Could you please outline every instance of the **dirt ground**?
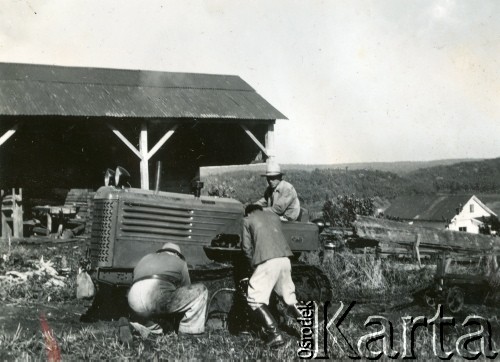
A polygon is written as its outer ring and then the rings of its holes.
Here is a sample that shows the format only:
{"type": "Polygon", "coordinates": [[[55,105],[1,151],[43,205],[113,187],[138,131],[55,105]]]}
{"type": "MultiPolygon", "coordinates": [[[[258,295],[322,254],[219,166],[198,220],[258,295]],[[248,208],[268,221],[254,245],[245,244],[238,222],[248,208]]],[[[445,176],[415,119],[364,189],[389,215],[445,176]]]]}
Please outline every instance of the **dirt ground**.
{"type": "Polygon", "coordinates": [[[9,303],[0,305],[0,323],[3,329],[7,333],[14,333],[19,327],[25,330],[33,331],[33,333],[40,331],[40,318],[44,315],[50,327],[56,330],[60,328],[81,328],[82,324],[79,319],[81,314],[87,309],[85,305],[76,300],[71,302],[43,303],[28,304],[22,305],[15,303],[9,303]]]}
{"type": "MultiPolygon", "coordinates": [[[[25,336],[40,336],[42,332],[40,318],[45,316],[49,326],[53,331],[66,356],[73,355],[63,347],[65,336],[95,334],[94,340],[84,338],[79,344],[92,343],[101,344],[101,356],[110,356],[103,353],[105,345],[117,340],[117,321],[97,321],[90,323],[81,322],[80,317],[87,309],[90,303],[86,301],[70,300],[62,302],[31,303],[23,305],[11,303],[0,306],[0,323],[2,332],[7,335],[13,335],[20,328],[25,336]]],[[[355,345],[356,339],[370,331],[363,326],[367,318],[373,315],[383,316],[393,323],[398,340],[400,338],[402,316],[424,316],[430,319],[436,315],[436,310],[412,303],[410,299],[398,303],[356,303],[339,329],[347,331],[348,338],[355,345]]],[[[453,336],[445,342],[450,348],[458,336],[463,333],[461,325],[468,315],[479,315],[489,320],[491,324],[493,341],[497,347],[500,343],[500,327],[499,318],[500,308],[489,307],[478,305],[467,305],[461,313],[454,316],[458,330],[453,332],[453,336]]],[[[242,349],[250,343],[257,343],[249,336],[243,341],[230,334],[223,324],[211,322],[207,328],[209,336],[201,342],[206,343],[216,340],[223,345],[229,345],[237,351],[242,349]]],[[[430,329],[424,336],[420,335],[417,345],[431,345],[430,329]]],[[[137,357],[138,350],[142,344],[140,338],[128,352],[133,357],[137,357]]],[[[332,301],[328,314],[331,319],[339,307],[339,303],[332,301]]],[[[2,351],[0,347],[0,359],[9,360],[12,352],[2,351]]],[[[182,343],[170,340],[171,345],[184,348],[182,343]]],[[[116,349],[111,356],[116,356],[121,352],[121,347],[112,347],[116,349]]],[[[424,353],[425,347],[419,347],[419,353],[424,353]]],[[[199,351],[198,344],[193,344],[190,348],[195,348],[199,351]]],[[[242,352],[234,357],[248,356],[242,352]]],[[[350,302],[344,300],[344,310],[350,302]]],[[[212,349],[205,349],[214,357],[212,349]]],[[[40,351],[37,356],[44,356],[45,352],[40,351]]],[[[294,346],[296,342],[291,341],[288,346],[294,346]]],[[[257,344],[254,350],[261,351],[257,344]]],[[[331,349],[337,348],[332,344],[331,349]]],[[[77,354],[81,357],[86,355],[77,354]]]]}
{"type": "MultiPolygon", "coordinates": [[[[14,333],[18,328],[35,333],[41,331],[40,318],[44,315],[50,327],[55,331],[72,329],[77,330],[94,324],[115,326],[115,321],[100,320],[88,323],[80,321],[80,316],[85,313],[90,305],[88,301],[73,300],[64,302],[50,303],[32,303],[23,305],[15,303],[8,303],[0,306],[0,323],[2,330],[6,333],[14,333]]],[[[429,319],[436,315],[436,310],[413,303],[409,299],[399,304],[375,303],[356,303],[348,315],[346,320],[356,324],[362,325],[368,316],[375,315],[381,315],[398,324],[402,315],[417,316],[425,316],[429,319]]],[[[498,337],[500,342],[500,305],[498,308],[479,305],[466,305],[461,313],[454,315],[457,323],[461,323],[469,315],[479,315],[489,320],[497,329],[498,337]]],[[[217,319],[208,321],[207,326],[213,330],[223,328],[217,319]]],[[[333,302],[329,307],[328,314],[333,315],[339,307],[339,303],[333,302]]],[[[344,301],[344,310],[350,302],[344,301]]]]}
{"type": "MultiPolygon", "coordinates": [[[[72,356],[79,359],[139,358],[194,358],[207,357],[214,359],[231,357],[235,359],[296,359],[296,341],[288,337],[286,346],[276,351],[266,351],[257,339],[247,336],[240,338],[230,334],[224,322],[215,318],[207,322],[208,336],[196,342],[182,341],[174,334],[168,334],[156,339],[135,339],[133,345],[128,349],[118,343],[116,320],[101,320],[90,323],[80,321],[80,317],[90,306],[91,302],[75,299],[75,281],[80,259],[85,256],[86,241],[56,245],[29,245],[13,249],[9,259],[1,267],[4,273],[10,270],[22,272],[39,270],[41,257],[54,262],[54,268],[58,270],[62,267],[62,254],[66,257],[68,266],[71,270],[66,279],[66,286],[60,290],[50,290],[43,285],[51,277],[46,275],[38,279],[32,278],[27,287],[7,290],[3,293],[0,305],[0,360],[23,359],[31,358],[38,359],[46,356],[42,334],[41,317],[45,319],[57,338],[63,357],[72,356]]],[[[406,316],[434,318],[436,309],[417,304],[408,293],[395,293],[402,296],[382,301],[374,298],[360,298],[352,308],[341,327],[350,340],[354,342],[369,331],[364,325],[367,318],[374,315],[383,316],[393,324],[397,334],[396,339],[401,341],[402,317],[406,316]]],[[[450,347],[463,332],[461,325],[469,315],[480,315],[491,323],[492,335],[495,345],[500,346],[500,308],[477,305],[467,305],[460,314],[454,315],[458,330],[449,330],[450,338],[446,343],[450,347]]],[[[432,330],[420,334],[417,348],[420,357],[432,357],[432,330]]],[[[339,309],[339,290],[334,289],[328,314],[331,319],[339,309]]],[[[333,358],[344,358],[348,355],[341,351],[341,346],[330,340],[333,358]]],[[[414,274],[406,271],[400,275],[403,279],[393,281],[399,284],[408,283],[409,277],[420,278],[420,274],[414,274]]],[[[105,300],[115,310],[120,302],[110,297],[105,300]]],[[[343,300],[345,309],[352,300],[343,300]]],[[[345,275],[341,283],[347,283],[345,275]]],[[[451,314],[445,310],[446,317],[451,314]]],[[[350,286],[360,284],[352,282],[350,286]]]]}

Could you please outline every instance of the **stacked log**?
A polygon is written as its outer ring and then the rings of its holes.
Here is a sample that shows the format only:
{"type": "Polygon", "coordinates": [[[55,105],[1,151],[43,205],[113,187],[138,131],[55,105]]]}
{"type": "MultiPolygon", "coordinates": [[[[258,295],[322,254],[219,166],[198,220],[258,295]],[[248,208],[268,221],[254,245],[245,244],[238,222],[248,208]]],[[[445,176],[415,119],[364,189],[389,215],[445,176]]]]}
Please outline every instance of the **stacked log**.
{"type": "Polygon", "coordinates": [[[352,245],[370,241],[376,244],[377,251],[381,254],[410,254],[415,253],[423,255],[430,255],[438,253],[442,253],[462,255],[466,257],[476,255],[495,255],[500,254],[500,238],[495,236],[476,234],[446,230],[441,230],[428,227],[416,226],[389,220],[363,216],[358,216],[353,225],[354,233],[353,239],[350,241],[352,245]]]}

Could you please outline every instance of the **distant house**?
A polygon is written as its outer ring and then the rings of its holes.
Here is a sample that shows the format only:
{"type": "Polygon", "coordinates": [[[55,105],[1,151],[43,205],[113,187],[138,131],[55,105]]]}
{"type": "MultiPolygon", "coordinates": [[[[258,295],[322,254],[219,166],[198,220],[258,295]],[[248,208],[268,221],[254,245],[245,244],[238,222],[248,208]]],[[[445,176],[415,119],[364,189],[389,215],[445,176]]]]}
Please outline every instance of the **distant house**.
{"type": "Polygon", "coordinates": [[[452,218],[448,226],[450,230],[461,231],[473,233],[479,233],[479,229],[484,225],[483,217],[497,216],[498,215],[489,208],[474,195],[460,208],[459,213],[452,218]]]}
{"type": "Polygon", "coordinates": [[[449,228],[450,230],[463,231],[474,233],[479,233],[479,229],[483,224],[483,217],[496,216],[500,209],[500,195],[480,195],[465,194],[461,195],[434,195],[412,196],[403,196],[396,199],[390,205],[384,212],[387,217],[400,219],[416,225],[433,227],[438,229],[449,228]]]}

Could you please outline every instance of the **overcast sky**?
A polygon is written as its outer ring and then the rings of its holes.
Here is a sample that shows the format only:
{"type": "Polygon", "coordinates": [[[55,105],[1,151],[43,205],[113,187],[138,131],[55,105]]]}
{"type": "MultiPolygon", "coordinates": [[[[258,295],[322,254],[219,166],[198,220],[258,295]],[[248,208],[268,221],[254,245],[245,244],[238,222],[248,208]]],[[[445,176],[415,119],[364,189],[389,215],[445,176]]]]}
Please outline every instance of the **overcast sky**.
{"type": "Polygon", "coordinates": [[[278,120],[275,130],[277,159],[285,163],[328,163],[500,157],[500,0],[377,1],[327,0],[177,1],[31,0],[0,0],[0,61],[13,62],[239,75],[290,120],[278,120]]]}

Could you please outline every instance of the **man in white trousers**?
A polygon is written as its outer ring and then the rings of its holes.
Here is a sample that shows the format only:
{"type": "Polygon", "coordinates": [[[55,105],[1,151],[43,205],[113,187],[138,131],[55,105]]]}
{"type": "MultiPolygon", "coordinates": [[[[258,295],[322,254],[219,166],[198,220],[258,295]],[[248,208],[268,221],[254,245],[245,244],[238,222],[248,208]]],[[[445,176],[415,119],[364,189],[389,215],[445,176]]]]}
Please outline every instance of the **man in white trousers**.
{"type": "Polygon", "coordinates": [[[270,296],[273,290],[281,297],[288,306],[291,314],[296,318],[301,315],[296,305],[297,301],[295,293],[295,286],[291,277],[291,263],[289,257],[293,255],[281,229],[281,222],[279,216],[272,212],[263,210],[261,205],[251,204],[246,207],[243,232],[242,249],[245,255],[253,269],[253,273],[249,281],[247,296],[247,302],[262,327],[264,342],[270,347],[276,347],[285,343],[275,320],[268,308],[270,296]]]}

